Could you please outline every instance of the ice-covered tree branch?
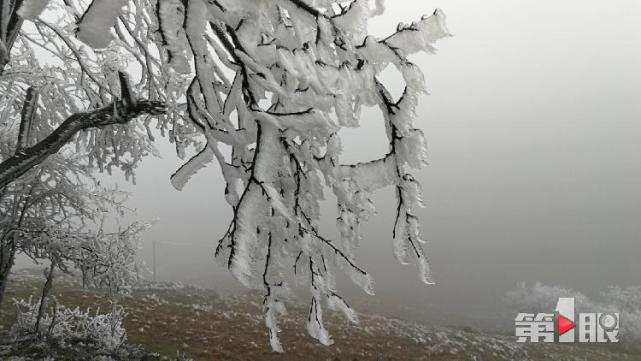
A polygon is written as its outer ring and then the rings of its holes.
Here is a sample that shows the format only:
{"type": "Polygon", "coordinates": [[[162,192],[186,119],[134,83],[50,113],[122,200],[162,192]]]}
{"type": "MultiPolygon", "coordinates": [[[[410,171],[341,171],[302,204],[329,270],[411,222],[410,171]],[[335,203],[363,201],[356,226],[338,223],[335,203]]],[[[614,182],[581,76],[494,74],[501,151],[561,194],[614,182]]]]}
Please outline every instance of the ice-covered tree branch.
{"type": "MultiPolygon", "coordinates": [[[[22,148],[14,155],[0,162],[0,189],[12,182],[36,165],[40,163],[50,155],[57,152],[73,138],[76,134],[82,130],[117,124],[124,124],[141,115],[160,115],[166,111],[165,105],[157,101],[139,101],[135,99],[125,81],[123,81],[121,98],[111,104],[96,110],[73,114],[62,123],[49,135],[31,147],[22,148]]],[[[25,103],[24,108],[33,108],[34,104],[28,97],[25,103]]],[[[31,113],[31,118],[33,110],[26,109],[22,114],[31,113]]],[[[121,73],[121,79],[126,79],[125,75],[121,73]]]]}
{"type": "MultiPolygon", "coordinates": [[[[440,9],[410,24],[400,25],[384,38],[368,35],[368,19],[381,13],[384,1],[284,0],[255,1],[251,0],[95,0],[65,7],[74,13],[66,18],[77,26],[76,39],[55,27],[40,26],[42,38],[57,38],[65,46],[51,50],[65,57],[79,58],[79,40],[101,51],[94,56],[99,59],[75,69],[80,77],[99,80],[84,93],[95,104],[105,97],[102,81],[95,76],[99,65],[106,69],[115,65],[100,53],[125,49],[117,56],[129,58],[141,67],[141,76],[136,88],[151,99],[167,102],[168,116],[161,117],[158,127],[175,141],[180,157],[186,154],[186,145],[196,145],[195,154],[170,177],[175,188],[182,189],[193,175],[215,159],[226,181],[225,196],[234,216],[216,248],[216,258],[245,286],[263,293],[263,305],[272,348],[282,352],[277,317],[285,312],[285,303],[292,295],[287,281],[289,272],[309,288],[310,304],[306,327],[310,335],[324,344],[333,343],[323,324],[323,312],[326,308],[341,310],[351,322],[357,322],[356,313],[338,293],[335,278],[342,273],[368,293],[373,293],[373,281],[365,269],[358,265],[356,254],[361,236],[361,226],[376,210],[370,196],[383,187],[395,187],[397,216],[390,233],[397,257],[405,264],[412,257],[419,263],[422,281],[432,282],[417,217],[420,205],[420,187],[411,173],[425,164],[425,140],[415,124],[417,102],[425,87],[422,71],[407,57],[417,52],[434,52],[434,42],[449,35],[440,9]],[[341,163],[341,129],[359,127],[363,108],[379,108],[385,120],[388,152],[384,157],[355,164],[341,163]],[[336,199],[340,236],[335,240],[322,234],[320,202],[328,192],[336,199]],[[388,66],[397,68],[406,86],[402,98],[393,99],[379,77],[388,66]]],[[[104,163],[106,146],[96,146],[92,152],[104,163]]]]}
{"type": "MultiPolygon", "coordinates": [[[[284,303],[289,292],[283,274],[292,265],[298,277],[308,277],[312,297],[308,320],[308,332],[324,344],[332,342],[322,323],[322,305],[343,310],[351,320],[356,321],[355,313],[338,294],[333,280],[338,269],[369,293],[373,292],[372,280],[365,270],[357,265],[355,253],[360,235],[359,226],[375,209],[368,195],[382,187],[395,186],[398,200],[397,221],[392,232],[397,256],[405,263],[404,246],[408,245],[421,266],[422,280],[431,283],[428,264],[421,243],[416,208],[421,205],[418,185],[409,172],[425,163],[423,135],[412,124],[418,95],[424,91],[423,79],[419,69],[406,58],[416,51],[434,51],[431,43],[448,34],[440,11],[413,24],[399,26],[395,33],[381,40],[366,35],[367,18],[378,11],[364,1],[355,1],[344,7],[329,1],[323,9],[298,0],[283,0],[254,6],[256,13],[239,12],[245,3],[221,2],[203,18],[205,8],[212,9],[212,3],[190,2],[183,11],[180,3],[173,3],[175,13],[187,15],[186,27],[160,28],[174,36],[164,36],[171,58],[193,55],[195,76],[189,89],[190,118],[207,139],[207,145],[172,177],[172,183],[181,189],[189,177],[214,158],[218,160],[227,182],[226,197],[233,210],[233,218],[228,230],[216,248],[216,255],[245,286],[264,291],[264,306],[272,347],[279,351],[277,315],[284,312],[284,303]],[[361,107],[377,105],[384,114],[390,139],[388,155],[380,159],[351,165],[340,164],[339,129],[358,126],[361,107]],[[340,215],[337,223],[341,232],[340,242],[328,239],[318,232],[319,204],[325,185],[336,195],[340,215]],[[398,101],[393,101],[376,76],[388,65],[398,67],[407,83],[406,94],[398,101]],[[236,75],[229,87],[217,71],[217,67],[225,67],[236,75]],[[231,158],[222,157],[218,143],[232,145],[231,158]],[[212,34],[208,44],[197,40],[202,32],[212,34]],[[186,44],[179,39],[183,36],[191,41],[186,44]]],[[[169,10],[159,13],[163,25],[172,23],[169,10]]]]}

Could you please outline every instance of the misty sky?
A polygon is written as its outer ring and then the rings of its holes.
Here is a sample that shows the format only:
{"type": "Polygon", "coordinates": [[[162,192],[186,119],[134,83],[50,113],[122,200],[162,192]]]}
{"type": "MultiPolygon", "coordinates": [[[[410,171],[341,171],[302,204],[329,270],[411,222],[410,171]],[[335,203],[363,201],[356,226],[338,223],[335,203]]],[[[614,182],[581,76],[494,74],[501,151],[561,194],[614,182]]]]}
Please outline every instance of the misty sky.
{"type": "MultiPolygon", "coordinates": [[[[610,284],[641,284],[641,73],[641,1],[532,0],[444,1],[387,1],[387,14],[372,21],[370,33],[386,35],[401,21],[408,22],[438,7],[445,11],[453,37],[438,42],[438,54],[413,57],[425,71],[431,96],[421,99],[418,124],[428,136],[430,166],[419,173],[427,206],[421,214],[437,286],[422,286],[415,267],[398,265],[393,256],[390,238],[395,206],[390,189],[376,196],[379,213],[366,227],[359,260],[375,276],[378,298],[417,309],[432,308],[473,315],[475,311],[497,312],[497,300],[521,280],[571,287],[592,295],[610,284]]],[[[227,272],[213,263],[213,248],[226,228],[231,215],[223,196],[224,185],[216,163],[195,176],[182,193],[174,190],[167,179],[180,163],[167,143],[157,143],[165,159],[147,159],[138,170],[136,187],[116,178],[122,187],[134,193],[129,204],[138,209],[139,219],[158,219],[153,229],[147,234],[142,255],[150,263],[152,238],[158,240],[158,277],[226,288],[235,284],[227,272]]],[[[345,161],[367,160],[387,152],[382,118],[374,112],[366,112],[360,129],[344,132],[345,161]]],[[[336,213],[328,202],[324,229],[331,231],[336,213]]],[[[384,78],[398,88],[398,75],[389,71],[384,78]]],[[[348,295],[359,295],[356,287],[343,287],[348,295]]]]}

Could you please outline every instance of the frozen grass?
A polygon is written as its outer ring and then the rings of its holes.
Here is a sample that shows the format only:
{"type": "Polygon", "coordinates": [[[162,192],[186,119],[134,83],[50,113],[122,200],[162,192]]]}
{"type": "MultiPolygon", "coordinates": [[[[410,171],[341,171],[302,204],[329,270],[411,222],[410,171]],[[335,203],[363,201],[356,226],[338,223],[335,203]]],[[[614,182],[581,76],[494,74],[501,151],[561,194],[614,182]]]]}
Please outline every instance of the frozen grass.
{"type": "MultiPolygon", "coordinates": [[[[184,286],[163,284],[158,287],[150,285],[137,290],[125,301],[129,316],[125,323],[130,344],[140,345],[147,351],[174,358],[178,351],[196,360],[429,360],[437,361],[480,360],[611,360],[641,360],[641,355],[628,354],[616,349],[600,346],[542,344],[527,346],[515,343],[513,337],[486,334],[467,328],[430,327],[416,323],[362,314],[360,326],[349,325],[339,314],[328,317],[327,327],[336,343],[330,347],[321,346],[307,335],[302,319],[307,313],[303,306],[291,308],[290,315],[283,320],[281,337],[286,354],[276,354],[271,351],[260,304],[256,302],[256,295],[222,296],[211,290],[184,286]]],[[[66,306],[107,307],[107,301],[101,292],[80,289],[67,281],[58,285],[53,292],[66,306]]],[[[21,276],[13,278],[7,299],[14,297],[27,297],[38,292],[39,282],[32,278],[21,276]]],[[[10,305],[5,305],[0,316],[0,324],[7,328],[14,316],[10,305]]]]}

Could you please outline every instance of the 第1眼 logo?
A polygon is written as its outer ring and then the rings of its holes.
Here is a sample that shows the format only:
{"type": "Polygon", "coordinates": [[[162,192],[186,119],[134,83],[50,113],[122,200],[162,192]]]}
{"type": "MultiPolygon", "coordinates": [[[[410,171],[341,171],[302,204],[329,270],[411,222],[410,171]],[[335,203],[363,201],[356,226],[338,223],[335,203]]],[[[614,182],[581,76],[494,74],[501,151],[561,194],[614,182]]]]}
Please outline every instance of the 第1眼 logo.
{"type": "Polygon", "coordinates": [[[519,313],[515,318],[515,335],[519,343],[529,342],[594,343],[618,343],[619,323],[619,314],[610,312],[575,313],[575,299],[571,298],[559,298],[555,312],[547,313],[519,313]]]}

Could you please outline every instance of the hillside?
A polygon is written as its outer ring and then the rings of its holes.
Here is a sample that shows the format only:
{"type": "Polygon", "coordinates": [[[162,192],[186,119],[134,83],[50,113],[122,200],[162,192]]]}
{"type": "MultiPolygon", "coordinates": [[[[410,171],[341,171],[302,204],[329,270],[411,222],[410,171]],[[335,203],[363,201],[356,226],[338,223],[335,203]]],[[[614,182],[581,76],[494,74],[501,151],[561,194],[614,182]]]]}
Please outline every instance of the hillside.
{"type": "MultiPolygon", "coordinates": [[[[641,360],[641,356],[601,346],[540,344],[536,345],[515,344],[513,337],[483,333],[469,328],[433,327],[418,323],[372,315],[361,315],[360,325],[351,325],[338,315],[330,315],[326,323],[336,343],[330,347],[321,346],[307,335],[304,325],[305,310],[303,305],[290,307],[290,314],[283,322],[282,340],[286,350],[286,354],[274,354],[270,349],[257,295],[223,296],[212,290],[174,284],[156,284],[139,287],[125,302],[129,316],[126,323],[130,345],[140,345],[147,351],[159,354],[140,359],[163,359],[174,358],[179,354],[197,360],[429,360],[592,360],[641,360]]],[[[104,296],[100,291],[82,289],[68,279],[59,281],[52,293],[66,306],[107,307],[104,296]]],[[[41,281],[31,272],[22,272],[12,278],[7,298],[37,296],[41,281]]],[[[0,323],[3,327],[0,358],[12,360],[11,356],[27,356],[25,351],[11,351],[6,331],[14,317],[13,306],[8,302],[3,306],[0,323]]]]}

